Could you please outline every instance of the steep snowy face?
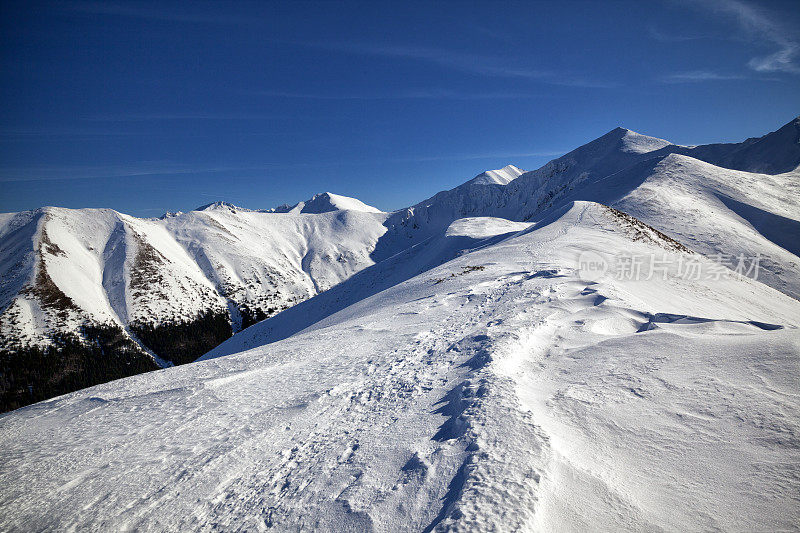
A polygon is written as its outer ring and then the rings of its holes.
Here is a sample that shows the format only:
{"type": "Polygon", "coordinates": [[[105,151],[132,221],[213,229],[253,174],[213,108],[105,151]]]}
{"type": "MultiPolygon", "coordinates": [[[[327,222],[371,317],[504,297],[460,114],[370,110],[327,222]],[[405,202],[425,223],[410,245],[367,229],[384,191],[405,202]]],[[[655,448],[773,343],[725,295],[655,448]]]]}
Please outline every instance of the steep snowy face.
{"type": "Polygon", "coordinates": [[[167,228],[192,256],[199,267],[231,304],[235,322],[237,308],[245,326],[327,289],[373,263],[370,255],[380,237],[385,231],[383,214],[348,210],[317,214],[241,212],[192,213],[167,221],[167,228]]]}
{"type": "Polygon", "coordinates": [[[638,172],[623,172],[618,181],[634,180],[629,185],[615,192],[602,183],[596,185],[594,191],[588,190],[576,194],[574,198],[583,197],[600,198],[666,233],[692,249],[732,268],[744,259],[751,261],[757,257],[760,281],[800,300],[800,182],[797,173],[770,175],[724,169],[687,156],[672,154],[660,160],[642,179],[638,172]]]}
{"type": "MultiPolygon", "coordinates": [[[[800,431],[800,403],[797,397],[800,303],[751,279],[694,280],[677,274],[678,259],[712,267],[710,260],[682,250],[643,225],[596,204],[576,202],[501,241],[475,241],[467,252],[353,303],[329,301],[329,313],[289,338],[269,345],[268,325],[291,313],[300,321],[327,292],[240,333],[261,342],[247,351],[98,386],[0,416],[0,529],[224,530],[421,531],[732,530],[792,530],[798,522],[800,483],[789,466],[800,461],[797,447],[789,445],[800,431]],[[588,253],[611,266],[622,255],[673,257],[670,277],[622,278],[612,269],[586,280],[581,260],[588,253]]],[[[458,223],[449,238],[505,230],[498,221],[458,223]]],[[[385,273],[413,267],[413,261],[398,255],[359,274],[381,267],[385,273]]],[[[345,282],[353,292],[363,290],[366,284],[345,282]]]]}
{"type": "Polygon", "coordinates": [[[490,207],[494,204],[504,203],[506,187],[523,174],[522,170],[511,164],[501,169],[486,171],[459,186],[449,190],[440,192],[428,199],[413,206],[391,213],[386,223],[387,232],[379,244],[374,255],[377,261],[384,259],[401,249],[408,247],[440,234],[454,221],[464,217],[475,216],[500,216],[490,207]]]}
{"type": "Polygon", "coordinates": [[[200,210],[161,219],[138,219],[109,210],[75,210],[50,208],[9,218],[2,229],[7,251],[2,261],[3,279],[4,337],[22,336],[44,342],[55,332],[76,332],[83,320],[123,327],[139,324],[159,324],[188,321],[206,312],[229,314],[241,327],[242,313],[266,316],[334,285],[371,263],[370,254],[384,229],[382,215],[355,211],[341,211],[315,215],[278,215],[248,211],[226,204],[216,204],[200,210]],[[47,320],[46,315],[74,312],[74,320],[47,320]],[[55,294],[64,301],[62,306],[49,305],[55,294]]]}
{"type": "Polygon", "coordinates": [[[325,213],[333,211],[346,210],[357,211],[371,213],[382,213],[379,209],[375,208],[364,203],[357,199],[327,192],[314,196],[309,200],[290,206],[285,204],[281,206],[269,210],[269,212],[280,213],[311,213],[316,214],[325,213]]]}
{"type": "Polygon", "coordinates": [[[564,195],[584,182],[608,176],[641,161],[653,158],[674,147],[665,141],[617,128],[597,139],[549,163],[537,170],[523,173],[515,167],[486,172],[458,187],[438,194],[409,208],[396,212],[389,221],[389,230],[385,242],[403,241],[418,242],[444,230],[453,221],[464,217],[489,216],[520,220],[525,220],[563,201],[564,195]]]}

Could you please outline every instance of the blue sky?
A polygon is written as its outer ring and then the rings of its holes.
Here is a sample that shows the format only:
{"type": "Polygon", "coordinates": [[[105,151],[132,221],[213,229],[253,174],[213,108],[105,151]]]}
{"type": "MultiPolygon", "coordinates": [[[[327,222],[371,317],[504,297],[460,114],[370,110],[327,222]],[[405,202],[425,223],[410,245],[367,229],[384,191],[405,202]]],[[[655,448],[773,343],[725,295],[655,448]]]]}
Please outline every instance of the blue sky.
{"type": "Polygon", "coordinates": [[[223,199],[253,209],[295,202],[326,190],[355,197],[385,210],[397,209],[456,185],[485,170],[511,163],[530,170],[618,126],[685,144],[740,140],[773,131],[800,113],[800,12],[796,2],[694,1],[375,3],[329,2],[3,2],[0,6],[0,212],[17,211],[41,206],[108,207],[139,216],[154,216],[223,199]]]}

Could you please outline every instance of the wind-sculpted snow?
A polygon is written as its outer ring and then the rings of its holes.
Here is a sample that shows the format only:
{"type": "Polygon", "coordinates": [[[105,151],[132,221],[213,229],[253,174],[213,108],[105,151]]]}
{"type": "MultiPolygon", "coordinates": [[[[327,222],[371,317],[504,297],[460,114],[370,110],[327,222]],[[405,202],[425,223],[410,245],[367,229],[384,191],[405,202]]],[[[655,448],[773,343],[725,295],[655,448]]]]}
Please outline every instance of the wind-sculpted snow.
{"type": "MultiPolygon", "coordinates": [[[[240,353],[104,384],[0,416],[0,529],[182,530],[469,531],[514,530],[789,530],[799,521],[800,402],[796,396],[800,346],[800,303],[750,278],[689,281],[676,273],[639,280],[620,278],[610,271],[587,282],[578,259],[583,252],[595,254],[611,264],[619,254],[668,254],[709,264],[701,255],[678,251],[655,238],[639,239],[610,209],[581,201],[520,232],[498,237],[425,272],[342,307],[289,338],[240,353]]],[[[482,232],[486,224],[469,223],[482,232]]],[[[283,313],[255,327],[279,320],[283,313]]]]}

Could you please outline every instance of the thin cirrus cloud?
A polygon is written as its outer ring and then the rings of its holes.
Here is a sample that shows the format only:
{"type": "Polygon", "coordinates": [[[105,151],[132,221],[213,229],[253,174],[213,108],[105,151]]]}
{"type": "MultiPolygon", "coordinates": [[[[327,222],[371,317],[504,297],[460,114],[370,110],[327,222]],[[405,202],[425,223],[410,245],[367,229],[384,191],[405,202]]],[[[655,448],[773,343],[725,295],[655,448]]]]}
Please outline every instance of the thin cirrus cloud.
{"type": "Polygon", "coordinates": [[[167,113],[148,113],[144,114],[119,114],[83,116],[81,120],[89,122],[139,122],[162,121],[191,121],[195,120],[222,121],[248,121],[269,120],[282,117],[269,115],[250,113],[167,113]]]}
{"type": "MultiPolygon", "coordinates": [[[[427,62],[451,69],[484,76],[532,80],[553,85],[601,89],[619,87],[618,83],[584,77],[572,73],[556,72],[509,64],[503,58],[463,53],[443,49],[374,43],[320,42],[283,43],[300,46],[361,55],[408,59],[427,62]]],[[[156,4],[146,5],[112,2],[79,1],[65,4],[64,9],[71,13],[94,16],[109,16],[189,23],[205,23],[250,26],[264,24],[260,17],[242,17],[232,13],[219,13],[214,3],[194,3],[192,10],[166,8],[156,4]]]]}
{"type": "Polygon", "coordinates": [[[201,165],[164,161],[147,161],[114,165],[84,166],[58,165],[31,167],[10,167],[0,168],[0,183],[103,179],[114,178],[132,178],[154,176],[210,175],[228,173],[246,173],[272,171],[284,168],[296,168],[300,167],[313,168],[336,166],[355,166],[372,165],[389,161],[401,162],[458,161],[542,157],[555,157],[565,154],[565,151],[517,152],[507,152],[472,154],[457,154],[429,156],[415,156],[387,159],[362,159],[350,162],[336,161],[281,163],[259,163],[243,166],[209,165],[201,165]]]}
{"type": "Polygon", "coordinates": [[[661,77],[660,81],[664,83],[678,84],[679,83],[691,83],[711,81],[717,81],[745,79],[745,76],[732,74],[724,74],[712,71],[700,70],[690,71],[672,73],[661,77]]]}
{"type": "Polygon", "coordinates": [[[260,20],[256,17],[246,17],[228,13],[221,13],[216,4],[212,2],[193,2],[177,9],[155,3],[151,4],[124,2],[75,1],[66,3],[61,6],[64,11],[81,15],[97,15],[174,22],[247,26],[256,25],[260,20]]]}
{"type": "Polygon", "coordinates": [[[437,156],[425,156],[401,158],[396,159],[396,161],[416,162],[441,161],[462,161],[477,160],[500,159],[543,157],[557,157],[567,153],[566,149],[561,151],[522,152],[510,152],[474,154],[460,154],[437,156]]]}
{"type": "Polygon", "coordinates": [[[698,5],[717,12],[733,17],[741,29],[745,31],[754,39],[778,49],[768,55],[756,56],[750,59],[747,64],[750,69],[762,73],[779,73],[800,74],[800,66],[797,61],[800,54],[800,45],[798,32],[791,30],[786,26],[778,21],[769,13],[762,9],[740,0],[706,0],[698,5]]]}
{"type": "Polygon", "coordinates": [[[324,100],[414,100],[437,99],[470,100],[517,99],[540,98],[546,95],[533,93],[513,92],[499,92],[473,93],[443,90],[420,90],[393,93],[363,94],[348,94],[314,93],[283,91],[257,91],[252,93],[261,96],[295,99],[324,100]]]}
{"type": "MultiPolygon", "coordinates": [[[[672,73],[658,77],[659,82],[669,84],[692,83],[749,79],[755,74],[800,74],[800,66],[797,62],[800,51],[797,32],[792,32],[776,20],[767,12],[741,0],[703,0],[693,5],[710,12],[722,14],[733,18],[743,32],[738,32],[725,37],[710,35],[695,35],[675,33],[665,33],[653,27],[649,28],[650,37],[661,42],[683,42],[711,38],[723,38],[727,40],[745,40],[778,48],[770,54],[752,57],[747,63],[750,73],[726,73],[708,69],[695,70],[672,73]]],[[[774,78],[762,78],[762,81],[774,81],[774,78]]]]}
{"type": "Polygon", "coordinates": [[[710,35],[692,34],[687,34],[671,31],[667,32],[653,26],[649,26],[648,29],[648,33],[651,38],[657,41],[662,42],[669,43],[686,42],[710,38],[710,35]]]}
{"type": "Polygon", "coordinates": [[[115,178],[156,176],[171,176],[193,174],[211,174],[224,172],[254,170],[265,170],[267,166],[247,167],[198,166],[164,162],[142,162],[137,163],[103,166],[50,166],[19,168],[0,168],[0,182],[38,181],[51,180],[73,180],[115,178]]]}
{"type": "Polygon", "coordinates": [[[457,52],[443,49],[412,46],[337,42],[299,42],[294,44],[306,47],[358,55],[415,60],[470,74],[492,77],[523,79],[555,85],[591,88],[614,88],[619,84],[600,80],[590,79],[570,74],[560,73],[517,65],[508,64],[502,58],[457,52]]]}
{"type": "Polygon", "coordinates": [[[114,130],[102,130],[82,128],[67,128],[55,127],[50,129],[34,130],[12,129],[0,130],[0,142],[19,141],[36,141],[49,138],[91,138],[124,137],[138,135],[137,133],[114,130]]]}

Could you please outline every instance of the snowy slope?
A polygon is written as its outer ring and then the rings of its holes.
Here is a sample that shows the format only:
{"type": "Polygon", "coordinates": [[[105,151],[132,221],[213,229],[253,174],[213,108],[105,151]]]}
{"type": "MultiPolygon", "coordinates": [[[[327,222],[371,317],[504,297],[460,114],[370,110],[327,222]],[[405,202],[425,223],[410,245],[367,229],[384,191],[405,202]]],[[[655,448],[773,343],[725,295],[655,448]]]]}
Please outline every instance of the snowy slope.
{"type": "MultiPolygon", "coordinates": [[[[240,353],[101,385],[0,416],[0,529],[275,530],[377,531],[488,530],[789,530],[800,522],[797,436],[800,431],[800,401],[796,395],[800,362],[800,302],[751,279],[689,280],[675,273],[638,280],[619,278],[611,270],[589,282],[578,257],[589,252],[612,264],[626,253],[697,261],[709,269],[711,263],[596,203],[575,202],[553,211],[532,226],[477,219],[456,222],[437,247],[423,248],[430,262],[455,258],[415,276],[416,263],[398,255],[364,270],[350,280],[379,268],[407,279],[348,305],[346,301],[289,338],[240,353]],[[446,253],[435,251],[451,239],[463,239],[446,253]]],[[[237,335],[245,336],[291,314],[299,322],[329,291],[237,335]]]]}

